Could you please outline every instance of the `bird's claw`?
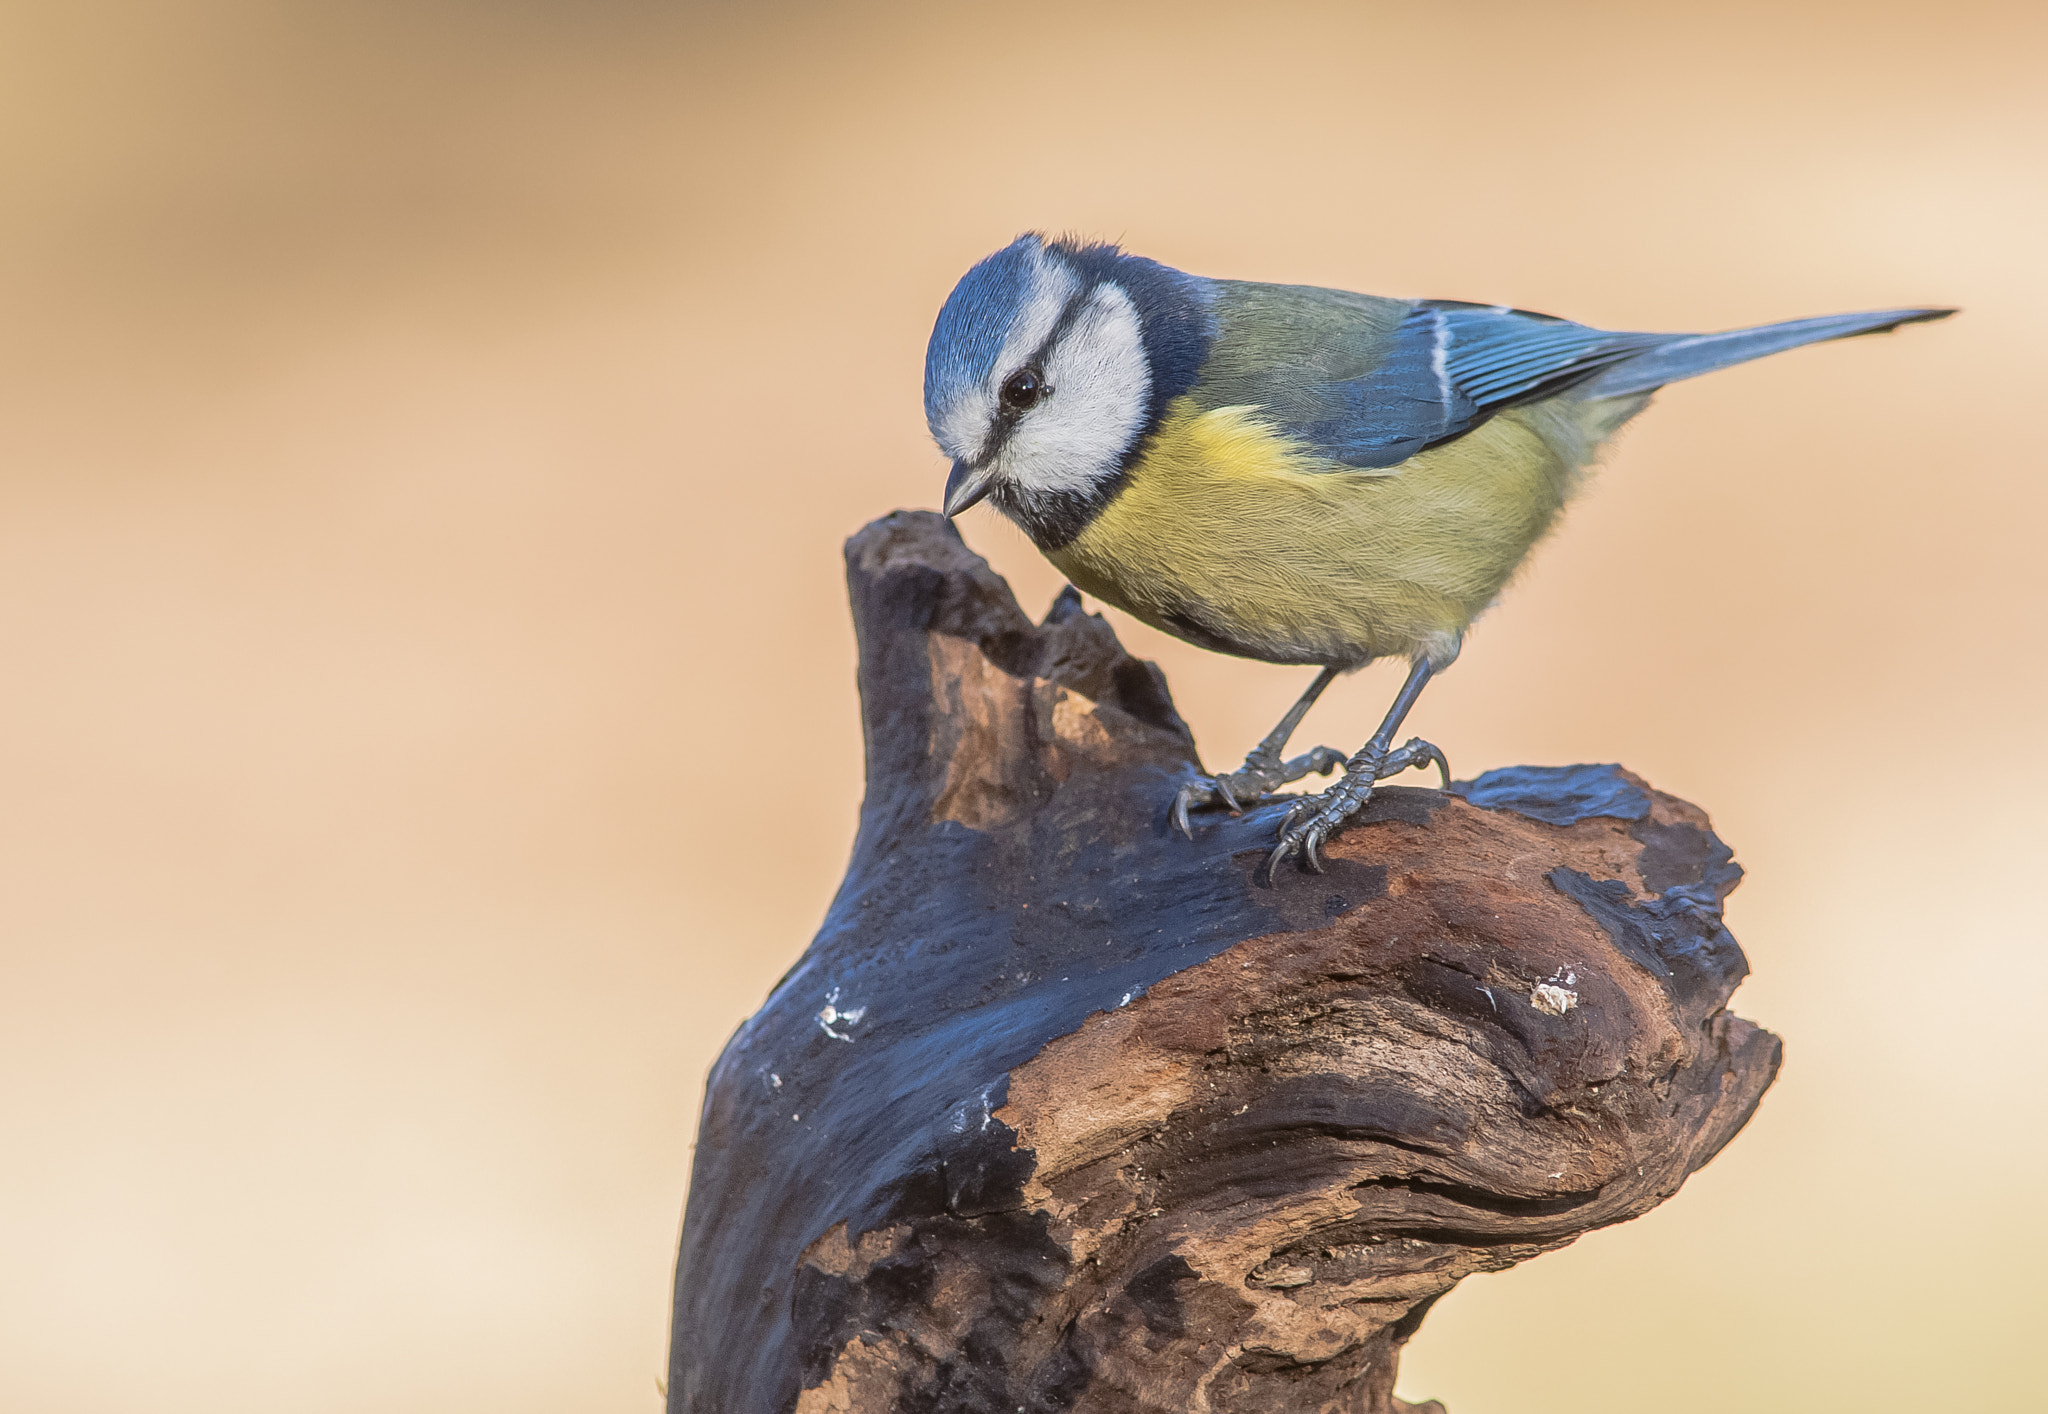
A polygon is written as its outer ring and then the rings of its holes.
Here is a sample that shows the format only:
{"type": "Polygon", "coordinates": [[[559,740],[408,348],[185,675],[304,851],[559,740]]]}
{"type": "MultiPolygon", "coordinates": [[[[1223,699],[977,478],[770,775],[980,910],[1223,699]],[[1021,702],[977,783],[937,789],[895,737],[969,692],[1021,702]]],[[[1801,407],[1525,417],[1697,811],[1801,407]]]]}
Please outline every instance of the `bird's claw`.
{"type": "Polygon", "coordinates": [[[1374,777],[1361,773],[1357,777],[1349,774],[1340,782],[1315,796],[1307,797],[1291,809],[1281,824],[1280,837],[1268,859],[1269,876],[1289,857],[1298,854],[1304,867],[1315,873],[1325,872],[1321,856],[1321,845],[1370,798],[1374,777]]]}
{"type": "Polygon", "coordinates": [[[1345,764],[1344,756],[1329,746],[1319,746],[1301,756],[1282,761],[1274,757],[1262,758],[1254,753],[1238,771],[1189,781],[1176,793],[1171,812],[1172,825],[1193,839],[1190,809],[1219,804],[1240,815],[1249,803],[1254,804],[1280,787],[1311,774],[1327,774],[1345,764]]]}
{"type": "Polygon", "coordinates": [[[1376,778],[1383,779],[1407,769],[1423,769],[1432,764],[1439,768],[1441,781],[1439,790],[1448,791],[1452,782],[1451,769],[1444,753],[1433,744],[1419,738],[1412,738],[1399,749],[1389,754],[1378,770],[1376,778]]]}
{"type": "MultiPolygon", "coordinates": [[[[1173,825],[1192,841],[1193,834],[1190,810],[1222,804],[1234,814],[1241,813],[1243,806],[1233,787],[1243,788],[1245,773],[1241,771],[1227,776],[1199,778],[1182,786],[1174,798],[1171,815],[1173,825]]],[[[1264,790],[1253,791],[1255,799],[1264,790]]]]}
{"type": "Polygon", "coordinates": [[[1415,737],[1394,751],[1374,755],[1362,751],[1339,781],[1317,795],[1305,797],[1292,806],[1280,824],[1280,838],[1268,858],[1267,871],[1269,878],[1287,858],[1298,854],[1304,867],[1316,873],[1325,872],[1320,853],[1324,843],[1371,799],[1376,782],[1407,769],[1437,765],[1446,790],[1452,778],[1446,757],[1435,745],[1415,737]]]}
{"type": "Polygon", "coordinates": [[[1342,753],[1328,746],[1318,746],[1302,757],[1295,759],[1304,766],[1292,779],[1298,779],[1308,774],[1328,775],[1346,764],[1346,759],[1342,753]]]}

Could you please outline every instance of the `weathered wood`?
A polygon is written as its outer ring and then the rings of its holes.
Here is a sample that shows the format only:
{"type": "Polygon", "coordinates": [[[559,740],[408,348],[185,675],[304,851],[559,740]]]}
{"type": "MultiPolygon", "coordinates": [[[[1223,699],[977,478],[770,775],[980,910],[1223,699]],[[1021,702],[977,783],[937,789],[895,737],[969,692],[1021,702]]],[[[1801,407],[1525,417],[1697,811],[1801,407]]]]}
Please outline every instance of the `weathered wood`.
{"type": "Polygon", "coordinates": [[[678,1414],[923,1411],[1392,1411],[1397,1354],[1434,1300],[1467,1274],[1502,1268],[1649,1210],[1737,1133],[1776,1071],[1778,1040],[1723,1009],[1747,967],[1719,912],[1740,872],[1699,811],[1610,766],[1496,771],[1450,794],[1389,788],[1329,848],[1329,874],[1260,874],[1278,806],[1208,820],[1192,844],[1166,830],[1167,803],[1197,758],[1160,675],[1068,596],[1037,626],[939,516],[901,512],[867,527],[847,546],[866,736],[868,791],[848,875],[813,946],[727,1046],[709,1079],[678,1273],[669,1407],[678,1414]]]}

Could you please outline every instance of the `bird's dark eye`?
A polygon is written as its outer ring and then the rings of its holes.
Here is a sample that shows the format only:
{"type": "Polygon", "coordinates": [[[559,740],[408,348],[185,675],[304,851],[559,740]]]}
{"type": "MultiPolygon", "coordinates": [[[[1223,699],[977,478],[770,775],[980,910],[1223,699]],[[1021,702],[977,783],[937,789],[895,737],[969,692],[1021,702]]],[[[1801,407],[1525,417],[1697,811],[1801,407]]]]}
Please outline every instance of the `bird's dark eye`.
{"type": "Polygon", "coordinates": [[[1002,410],[1007,413],[1020,413],[1033,407],[1050,391],[1040,370],[1028,366],[1012,374],[1002,385],[1000,398],[1002,410]]]}

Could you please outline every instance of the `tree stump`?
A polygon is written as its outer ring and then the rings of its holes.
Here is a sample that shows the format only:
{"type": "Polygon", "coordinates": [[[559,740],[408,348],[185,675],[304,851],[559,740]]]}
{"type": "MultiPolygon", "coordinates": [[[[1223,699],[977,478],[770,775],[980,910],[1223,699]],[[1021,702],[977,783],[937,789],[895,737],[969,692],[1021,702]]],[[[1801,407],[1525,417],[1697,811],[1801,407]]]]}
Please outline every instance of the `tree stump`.
{"type": "Polygon", "coordinates": [[[1392,1414],[1398,1353],[1433,1302],[1466,1274],[1501,1269],[1653,1208],[1738,1132],[1775,1074],[1779,1041],[1724,1009],[1747,966],[1719,911],[1741,872],[1700,811],[1611,766],[1512,768],[1440,791],[1389,787],[1327,848],[1328,874],[1262,870],[1280,805],[1202,818],[1194,844],[1167,830],[1170,797],[1199,761],[1156,667],[1131,657],[1069,590],[1037,626],[940,516],[899,511],[848,542],[869,783],[851,864],[818,938],[715,1063],[704,1107],[678,1269],[669,1407],[676,1414],[1353,1411],[1392,1414]]]}

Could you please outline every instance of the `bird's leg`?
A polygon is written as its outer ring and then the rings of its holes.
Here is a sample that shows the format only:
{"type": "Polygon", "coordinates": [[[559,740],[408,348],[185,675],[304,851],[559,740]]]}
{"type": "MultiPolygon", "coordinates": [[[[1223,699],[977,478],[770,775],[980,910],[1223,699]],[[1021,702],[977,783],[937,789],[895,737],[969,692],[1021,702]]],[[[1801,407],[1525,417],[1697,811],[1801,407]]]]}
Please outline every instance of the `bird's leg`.
{"type": "Polygon", "coordinates": [[[1191,782],[1177,793],[1172,809],[1173,822],[1192,839],[1189,808],[1221,803],[1235,812],[1273,790],[1313,773],[1326,774],[1345,762],[1342,754],[1331,748],[1320,746],[1292,760],[1283,760],[1281,754],[1291,736],[1318,698],[1340,671],[1335,667],[1325,667],[1280,721],[1248,755],[1241,770],[1191,782]]]}
{"type": "Polygon", "coordinates": [[[1281,822],[1281,838],[1269,858],[1268,874],[1290,855],[1299,853],[1306,867],[1322,873],[1319,846],[1370,800],[1376,781],[1412,767],[1435,763],[1442,773],[1443,787],[1448,790],[1451,775],[1445,757],[1437,747],[1416,737],[1396,750],[1391,748],[1392,739],[1434,671],[1426,658],[1417,661],[1377,732],[1348,762],[1343,778],[1319,794],[1302,798],[1281,822]]]}

